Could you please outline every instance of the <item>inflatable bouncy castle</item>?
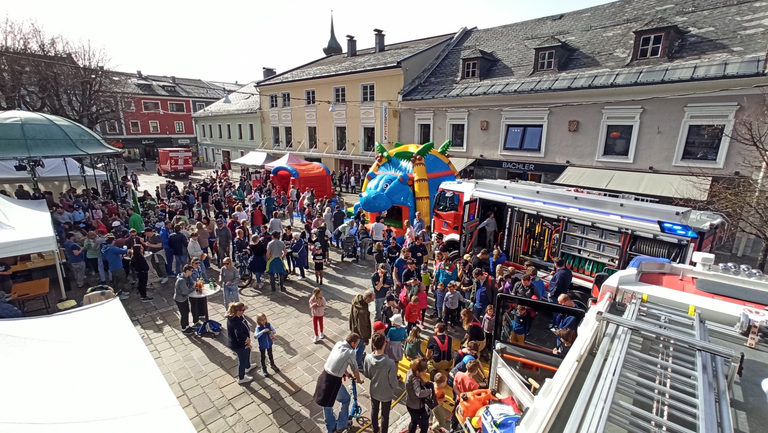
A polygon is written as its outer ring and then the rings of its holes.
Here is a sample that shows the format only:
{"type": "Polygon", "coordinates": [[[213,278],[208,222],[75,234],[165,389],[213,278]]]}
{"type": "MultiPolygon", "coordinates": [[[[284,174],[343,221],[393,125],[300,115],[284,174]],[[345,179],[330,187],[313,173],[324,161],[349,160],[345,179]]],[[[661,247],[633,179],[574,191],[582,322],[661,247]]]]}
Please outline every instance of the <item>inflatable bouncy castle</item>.
{"type": "Polygon", "coordinates": [[[448,141],[437,150],[434,149],[434,143],[430,142],[422,145],[396,143],[392,151],[387,151],[380,143],[376,144],[377,157],[375,162],[368,172],[364,181],[358,207],[368,213],[368,221],[375,221],[376,216],[383,215],[385,224],[394,228],[398,236],[402,236],[404,221],[413,219],[417,210],[425,221],[431,220],[434,198],[442,181],[456,181],[457,171],[446,155],[452,143],[448,141]]]}

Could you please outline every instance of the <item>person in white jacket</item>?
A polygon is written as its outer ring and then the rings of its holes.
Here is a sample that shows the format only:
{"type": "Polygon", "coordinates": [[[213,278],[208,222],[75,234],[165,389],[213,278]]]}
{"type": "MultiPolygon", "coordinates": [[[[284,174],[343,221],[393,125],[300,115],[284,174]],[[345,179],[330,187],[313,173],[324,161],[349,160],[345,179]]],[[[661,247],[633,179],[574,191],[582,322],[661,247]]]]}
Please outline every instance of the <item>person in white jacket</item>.
{"type": "Polygon", "coordinates": [[[191,263],[193,259],[200,259],[203,274],[205,271],[205,266],[203,262],[205,260],[206,256],[201,247],[198,241],[198,232],[194,232],[190,234],[190,238],[189,242],[187,246],[187,250],[189,255],[190,263],[191,263]]]}

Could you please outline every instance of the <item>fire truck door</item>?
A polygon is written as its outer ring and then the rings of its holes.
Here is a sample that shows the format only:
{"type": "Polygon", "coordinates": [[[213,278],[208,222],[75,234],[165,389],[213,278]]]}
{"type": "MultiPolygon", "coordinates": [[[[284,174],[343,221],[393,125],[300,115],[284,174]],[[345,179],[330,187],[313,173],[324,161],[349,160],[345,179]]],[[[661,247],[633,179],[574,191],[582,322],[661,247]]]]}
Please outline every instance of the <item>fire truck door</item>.
{"type": "Polygon", "coordinates": [[[460,251],[462,255],[472,247],[477,233],[477,227],[479,224],[478,216],[480,213],[480,204],[478,199],[471,199],[464,203],[462,226],[462,233],[460,247],[460,251]]]}

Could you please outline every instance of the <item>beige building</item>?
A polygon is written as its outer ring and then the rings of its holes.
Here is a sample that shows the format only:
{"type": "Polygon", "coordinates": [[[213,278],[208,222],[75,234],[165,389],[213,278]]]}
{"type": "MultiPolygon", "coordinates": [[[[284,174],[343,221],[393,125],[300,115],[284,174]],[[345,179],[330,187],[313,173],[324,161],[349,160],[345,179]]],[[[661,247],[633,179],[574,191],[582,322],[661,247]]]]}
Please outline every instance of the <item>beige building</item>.
{"type": "Polygon", "coordinates": [[[384,32],[374,30],[375,48],[357,50],[355,37],[347,36],[347,52],[343,54],[331,27],[331,40],[325,50],[327,56],[279,74],[265,67],[263,80],[257,83],[263,108],[262,127],[265,142],[263,148],[273,154],[292,152],[308,160],[321,162],[334,171],[344,168],[365,169],[374,161],[376,141],[391,147],[398,140],[399,120],[398,106],[401,90],[415,79],[438,55],[454,35],[446,35],[386,45],[384,32]]]}

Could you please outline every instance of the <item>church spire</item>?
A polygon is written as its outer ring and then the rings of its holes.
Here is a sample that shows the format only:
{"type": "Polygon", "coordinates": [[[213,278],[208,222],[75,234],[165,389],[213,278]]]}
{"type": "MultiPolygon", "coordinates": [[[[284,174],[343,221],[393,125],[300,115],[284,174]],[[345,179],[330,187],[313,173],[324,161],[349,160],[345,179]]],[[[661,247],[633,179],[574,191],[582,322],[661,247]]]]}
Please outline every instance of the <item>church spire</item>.
{"type": "Polygon", "coordinates": [[[343,51],[341,46],[335,36],[333,21],[333,17],[331,14],[331,34],[330,39],[327,46],[323,49],[324,53],[328,56],[336,54],[341,54],[343,51]]]}

